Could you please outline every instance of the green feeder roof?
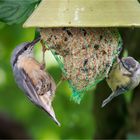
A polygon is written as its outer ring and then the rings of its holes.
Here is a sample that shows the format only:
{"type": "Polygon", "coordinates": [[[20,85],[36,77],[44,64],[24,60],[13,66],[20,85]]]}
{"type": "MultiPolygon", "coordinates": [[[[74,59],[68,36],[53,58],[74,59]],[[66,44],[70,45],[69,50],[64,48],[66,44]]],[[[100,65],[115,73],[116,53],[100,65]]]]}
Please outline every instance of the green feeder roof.
{"type": "Polygon", "coordinates": [[[42,0],[42,1],[32,14],[23,25],[25,27],[123,27],[140,26],[140,3],[136,0],[42,0]]]}

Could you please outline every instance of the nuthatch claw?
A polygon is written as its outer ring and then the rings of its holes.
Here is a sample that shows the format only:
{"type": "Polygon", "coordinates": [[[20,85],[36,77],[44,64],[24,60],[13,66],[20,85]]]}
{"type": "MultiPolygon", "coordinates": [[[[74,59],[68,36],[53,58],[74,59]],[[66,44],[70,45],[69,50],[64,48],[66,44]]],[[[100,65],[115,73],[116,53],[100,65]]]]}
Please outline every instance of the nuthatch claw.
{"type": "Polygon", "coordinates": [[[106,82],[107,80],[108,85],[109,85],[113,92],[112,93],[108,98],[103,101],[102,106],[103,107],[108,103],[115,97],[128,91],[133,89],[137,86],[139,85],[140,81],[140,66],[139,62],[138,62],[132,57],[127,57],[125,58],[120,59],[122,60],[117,60],[117,63],[113,65],[113,66],[108,76],[106,82]]]}
{"type": "Polygon", "coordinates": [[[26,94],[31,101],[35,104],[40,107],[47,112],[54,121],[56,124],[60,126],[60,124],[56,118],[55,115],[54,111],[52,107],[52,102],[54,98],[56,89],[56,85],[53,79],[45,70],[41,68],[41,64],[37,62],[34,58],[33,53],[33,48],[36,43],[40,41],[40,36],[39,38],[31,42],[23,43],[14,49],[14,51],[11,58],[11,62],[14,75],[16,81],[18,85],[26,94]]]}

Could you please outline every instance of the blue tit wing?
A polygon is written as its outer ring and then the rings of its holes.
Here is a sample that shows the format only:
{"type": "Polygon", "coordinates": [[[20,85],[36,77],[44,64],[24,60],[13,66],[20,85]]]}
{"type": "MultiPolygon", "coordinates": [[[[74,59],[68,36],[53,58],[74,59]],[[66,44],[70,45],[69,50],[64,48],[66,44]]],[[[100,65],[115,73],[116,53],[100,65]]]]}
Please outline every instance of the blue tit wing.
{"type": "Polygon", "coordinates": [[[103,107],[107,104],[115,97],[116,97],[121,94],[126,93],[124,92],[128,91],[128,88],[122,87],[119,88],[115,91],[111,93],[109,97],[108,97],[103,101],[102,106],[103,107]]]}

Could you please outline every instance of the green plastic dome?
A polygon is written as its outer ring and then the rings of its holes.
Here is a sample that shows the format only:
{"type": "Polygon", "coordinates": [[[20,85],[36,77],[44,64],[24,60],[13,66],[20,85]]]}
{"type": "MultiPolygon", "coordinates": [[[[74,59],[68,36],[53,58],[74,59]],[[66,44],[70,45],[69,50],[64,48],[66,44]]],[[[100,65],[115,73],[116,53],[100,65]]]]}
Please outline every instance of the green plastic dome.
{"type": "Polygon", "coordinates": [[[26,27],[123,27],[140,26],[140,3],[136,0],[42,0],[42,1],[38,7],[37,7],[33,13],[27,20],[24,24],[23,26],[26,27]]]}

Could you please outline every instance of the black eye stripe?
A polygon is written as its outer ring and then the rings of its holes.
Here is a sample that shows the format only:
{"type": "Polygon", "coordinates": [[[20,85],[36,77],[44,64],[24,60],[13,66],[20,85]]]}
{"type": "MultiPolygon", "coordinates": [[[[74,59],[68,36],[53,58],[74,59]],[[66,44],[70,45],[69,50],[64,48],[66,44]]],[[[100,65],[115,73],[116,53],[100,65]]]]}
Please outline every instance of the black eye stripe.
{"type": "Polygon", "coordinates": [[[26,46],[25,45],[24,50],[27,50],[28,46],[26,46]]]}
{"type": "Polygon", "coordinates": [[[19,56],[26,50],[27,50],[27,49],[30,45],[30,43],[28,44],[17,53],[16,58],[13,63],[13,67],[17,61],[19,56]]]}

